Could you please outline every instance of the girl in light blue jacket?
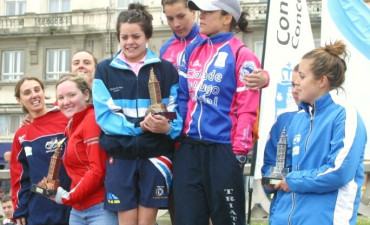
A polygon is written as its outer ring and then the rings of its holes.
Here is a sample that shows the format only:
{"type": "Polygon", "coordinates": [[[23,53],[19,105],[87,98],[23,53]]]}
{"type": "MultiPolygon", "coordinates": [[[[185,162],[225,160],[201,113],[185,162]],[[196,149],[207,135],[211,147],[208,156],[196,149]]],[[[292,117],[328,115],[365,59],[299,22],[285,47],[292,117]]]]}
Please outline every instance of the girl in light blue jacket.
{"type": "Polygon", "coordinates": [[[293,117],[288,133],[288,152],[292,158],[292,172],[287,175],[285,179],[274,187],[279,190],[280,199],[276,204],[275,211],[270,221],[272,225],[281,224],[293,224],[306,225],[318,224],[322,225],[343,224],[355,224],[360,200],[361,189],[364,179],[363,157],[366,140],[366,132],[364,124],[358,112],[348,103],[341,87],[345,78],[346,64],[344,60],[346,56],[345,45],[340,41],[313,50],[304,55],[299,65],[298,94],[301,110],[293,117]]]}

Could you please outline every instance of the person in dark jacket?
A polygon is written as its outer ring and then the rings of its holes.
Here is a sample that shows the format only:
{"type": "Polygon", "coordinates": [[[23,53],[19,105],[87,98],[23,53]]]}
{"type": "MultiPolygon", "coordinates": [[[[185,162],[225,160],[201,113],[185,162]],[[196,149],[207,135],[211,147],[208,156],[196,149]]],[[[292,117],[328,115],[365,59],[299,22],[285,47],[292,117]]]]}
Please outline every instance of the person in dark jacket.
{"type": "Polygon", "coordinates": [[[168,203],[168,193],[172,180],[172,156],[174,149],[174,140],[180,134],[182,127],[182,121],[177,112],[178,73],[171,63],[161,59],[146,47],[153,33],[152,22],[152,17],[141,4],[130,4],[128,10],[121,12],[117,22],[117,37],[122,49],[112,58],[104,60],[98,64],[93,83],[93,101],[97,123],[102,129],[99,141],[100,145],[108,153],[108,159],[106,165],[107,170],[105,180],[106,195],[105,204],[106,208],[113,211],[118,211],[119,224],[154,224],[158,208],[166,208],[168,203]],[[167,111],[176,113],[177,117],[172,120],[152,112],[147,112],[152,103],[148,85],[151,70],[153,72],[160,87],[160,96],[167,111]]]}

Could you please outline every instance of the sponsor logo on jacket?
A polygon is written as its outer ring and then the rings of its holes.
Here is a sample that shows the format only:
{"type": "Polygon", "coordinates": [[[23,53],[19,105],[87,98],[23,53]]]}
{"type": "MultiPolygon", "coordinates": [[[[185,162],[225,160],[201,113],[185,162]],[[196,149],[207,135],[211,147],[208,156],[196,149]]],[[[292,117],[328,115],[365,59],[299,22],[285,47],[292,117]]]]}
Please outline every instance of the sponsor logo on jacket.
{"type": "Polygon", "coordinates": [[[53,152],[58,146],[58,139],[56,138],[52,138],[50,141],[46,142],[45,146],[46,152],[46,153],[53,152]]]}

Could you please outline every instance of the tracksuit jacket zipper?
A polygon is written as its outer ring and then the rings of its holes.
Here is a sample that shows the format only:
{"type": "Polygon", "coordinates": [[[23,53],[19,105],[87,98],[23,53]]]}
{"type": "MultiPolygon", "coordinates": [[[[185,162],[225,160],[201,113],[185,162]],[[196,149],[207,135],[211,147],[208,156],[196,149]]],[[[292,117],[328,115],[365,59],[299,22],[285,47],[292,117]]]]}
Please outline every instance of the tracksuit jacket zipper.
{"type": "MultiPolygon", "coordinates": [[[[310,129],[306,140],[305,147],[305,154],[307,151],[307,146],[310,138],[311,132],[312,134],[313,121],[315,114],[315,112],[314,109],[312,113],[310,110],[310,129]]],[[[293,212],[295,208],[295,194],[293,191],[292,196],[292,208],[289,214],[288,219],[288,224],[291,225],[291,219],[293,212]]],[[[300,163],[298,163],[295,170],[300,171],[299,166],[300,163]]],[[[315,108],[314,106],[313,109],[315,108]]]]}
{"type": "MultiPolygon", "coordinates": [[[[201,128],[201,120],[203,112],[203,102],[197,99],[198,103],[199,101],[200,108],[200,112],[197,123],[199,139],[202,139],[201,128]]],[[[213,44],[210,38],[208,36],[207,43],[211,45],[211,52],[210,56],[207,60],[205,65],[209,65],[210,62],[213,56],[213,44]]],[[[201,82],[203,78],[204,74],[205,73],[207,72],[204,67],[203,75],[200,80],[197,88],[196,89],[195,97],[198,98],[198,93],[197,93],[199,89],[203,83],[201,82]]]]}

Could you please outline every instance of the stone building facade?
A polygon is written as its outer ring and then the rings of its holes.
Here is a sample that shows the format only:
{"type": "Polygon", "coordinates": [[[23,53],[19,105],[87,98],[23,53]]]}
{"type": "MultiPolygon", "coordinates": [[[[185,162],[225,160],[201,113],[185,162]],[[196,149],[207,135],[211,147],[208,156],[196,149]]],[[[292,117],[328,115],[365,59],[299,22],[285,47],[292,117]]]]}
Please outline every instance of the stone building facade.
{"type": "MultiPolygon", "coordinates": [[[[46,85],[46,94],[51,98],[46,102],[51,105],[55,100],[55,83],[59,75],[69,71],[71,55],[77,50],[84,49],[91,51],[100,60],[113,56],[119,48],[115,30],[116,19],[120,11],[124,10],[130,2],[140,2],[146,5],[153,16],[154,34],[150,41],[149,48],[158,53],[162,44],[171,37],[172,33],[167,25],[166,19],[162,11],[161,0],[31,0],[0,0],[0,152],[9,146],[1,147],[4,143],[10,144],[21,120],[24,116],[14,96],[14,86],[21,76],[35,76],[44,81],[46,85]]],[[[257,54],[261,60],[266,19],[267,5],[267,0],[241,0],[241,7],[249,13],[249,23],[252,33],[244,34],[237,34],[251,50],[257,54]]],[[[321,1],[313,1],[307,0],[311,20],[311,24],[315,40],[319,44],[321,16],[321,1]]]]}

